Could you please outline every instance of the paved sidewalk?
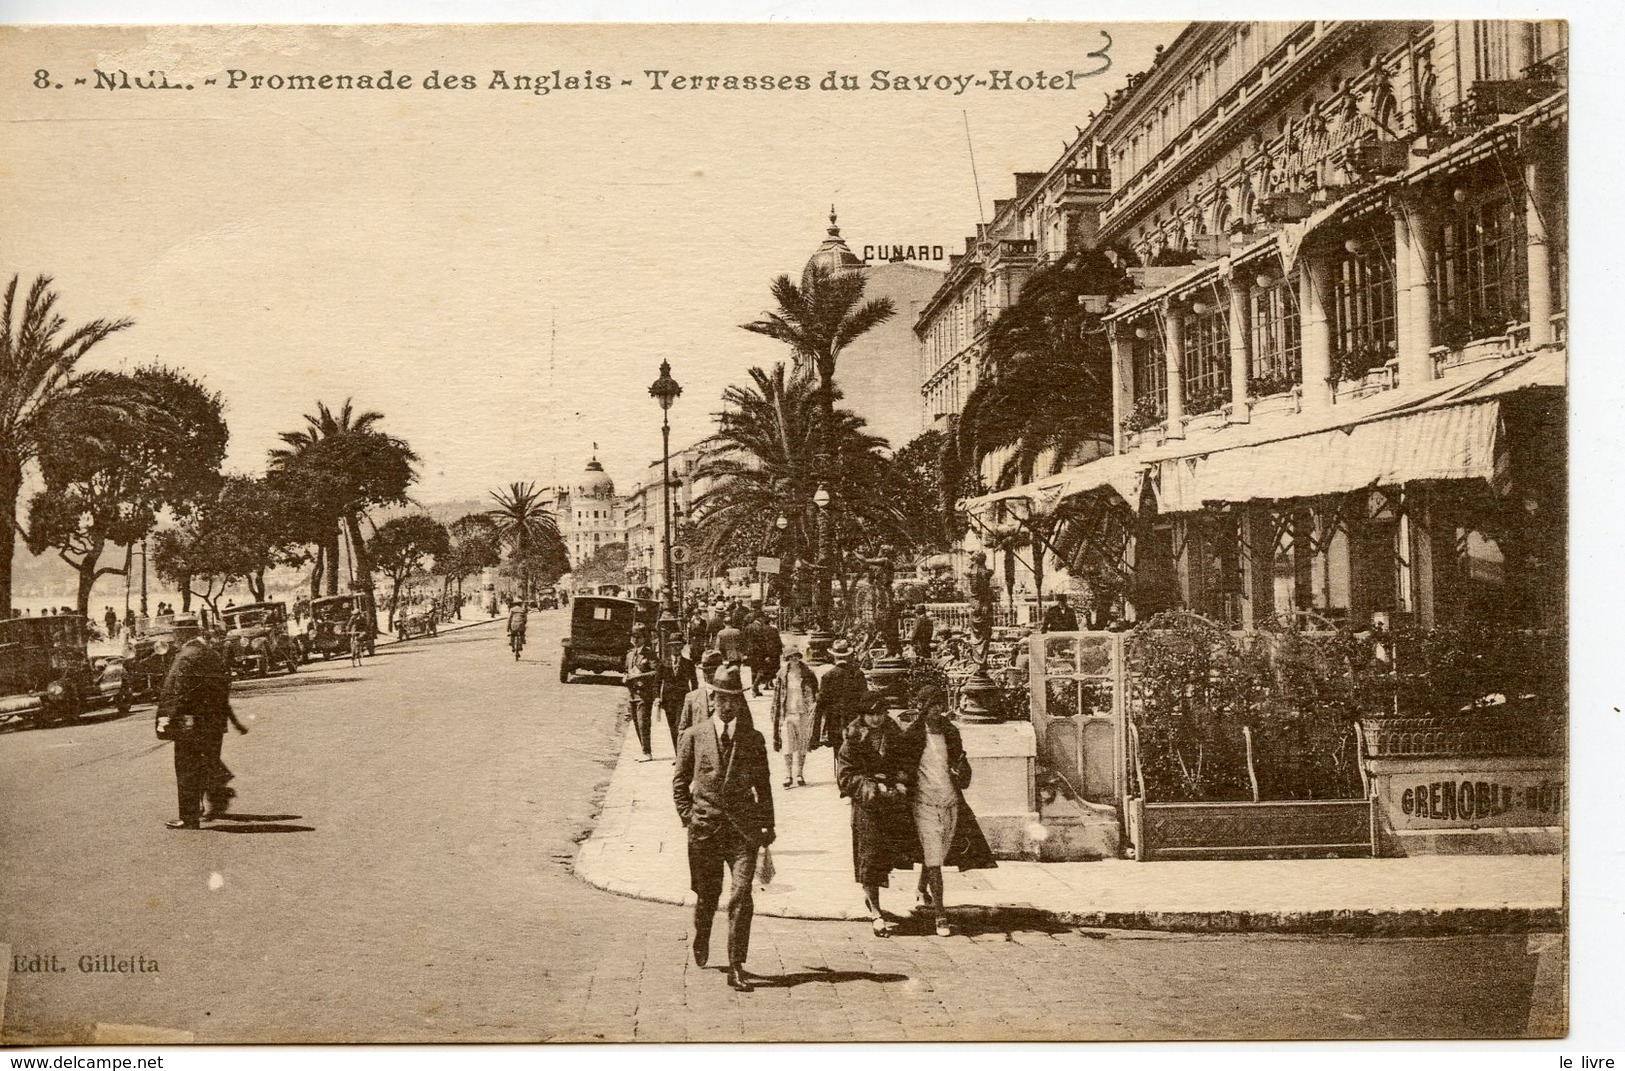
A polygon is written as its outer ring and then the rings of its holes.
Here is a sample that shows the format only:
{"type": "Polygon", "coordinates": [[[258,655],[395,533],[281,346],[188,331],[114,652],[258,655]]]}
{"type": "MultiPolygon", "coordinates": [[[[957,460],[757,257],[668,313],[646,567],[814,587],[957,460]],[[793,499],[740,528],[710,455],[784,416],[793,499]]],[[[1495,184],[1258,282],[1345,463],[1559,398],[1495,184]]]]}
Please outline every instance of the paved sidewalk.
{"type": "MultiPolygon", "coordinates": [[[[1422,934],[1562,929],[1564,862],[1555,854],[1366,859],[1048,863],[1001,861],[996,870],[946,873],[946,895],[954,914],[1029,913],[1069,925],[1132,929],[1422,934]]],[[[673,754],[667,727],[658,720],[652,729],[655,761],[643,763],[630,726],[594,832],[579,848],[574,870],[587,883],[615,893],[658,902],[691,903],[685,838],[672,801],[673,754]]],[[[807,786],[784,790],[781,758],[771,756],[778,837],[771,850],[778,875],[770,886],[757,888],[756,911],[761,914],[804,919],[853,920],[867,917],[852,871],[849,804],[835,791],[832,752],[825,747],[808,756],[807,786]]],[[[897,871],[882,903],[889,912],[905,914],[913,907],[917,872],[897,871]]],[[[766,729],[766,698],[751,701],[756,726],[766,729]]]]}

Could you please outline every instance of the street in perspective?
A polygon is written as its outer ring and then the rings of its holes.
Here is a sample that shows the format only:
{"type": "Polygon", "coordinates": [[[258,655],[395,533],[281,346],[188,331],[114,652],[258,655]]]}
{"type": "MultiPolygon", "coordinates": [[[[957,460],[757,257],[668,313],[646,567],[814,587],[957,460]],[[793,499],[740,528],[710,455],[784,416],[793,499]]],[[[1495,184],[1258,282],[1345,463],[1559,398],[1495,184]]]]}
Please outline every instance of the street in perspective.
{"type": "Polygon", "coordinates": [[[1570,1031],[1567,259],[1567,23],[1552,21],[1316,21],[956,27],[580,27],[244,34],[69,27],[0,37],[0,69],[35,69],[33,88],[0,90],[20,151],[61,163],[72,146],[129,164],[128,187],[23,189],[0,216],[9,246],[0,333],[0,681],[0,1043],[17,1046],[357,1043],[1394,1040],[1559,1039],[1570,1031]],[[73,66],[165,52],[182,88],[133,112],[73,66]],[[272,167],[249,185],[203,166],[179,190],[142,154],[159,125],[173,158],[267,162],[298,142],[321,185],[272,167]],[[943,66],[1022,54],[1034,67],[958,75],[848,74],[840,65],[891,46],[943,66]],[[446,47],[477,71],[505,47],[549,45],[564,64],[550,75],[446,75],[446,47]],[[854,146],[902,122],[930,135],[853,170],[854,146]],[[690,68],[605,73],[660,43],[690,68]]]}

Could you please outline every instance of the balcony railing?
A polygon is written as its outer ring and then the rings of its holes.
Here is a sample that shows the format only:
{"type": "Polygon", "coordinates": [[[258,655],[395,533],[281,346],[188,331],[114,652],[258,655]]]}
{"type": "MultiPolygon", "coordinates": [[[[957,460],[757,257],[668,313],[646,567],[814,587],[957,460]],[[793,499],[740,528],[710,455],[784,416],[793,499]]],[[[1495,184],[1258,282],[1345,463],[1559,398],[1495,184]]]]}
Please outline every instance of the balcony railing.
{"type": "Polygon", "coordinates": [[[1064,189],[1068,192],[1109,192],[1111,188],[1111,171],[1104,168],[1093,169],[1071,168],[1064,172],[1064,189]]]}
{"type": "Polygon", "coordinates": [[[978,336],[985,332],[989,325],[990,319],[988,311],[984,309],[974,314],[972,318],[972,328],[973,336],[978,336]]]}

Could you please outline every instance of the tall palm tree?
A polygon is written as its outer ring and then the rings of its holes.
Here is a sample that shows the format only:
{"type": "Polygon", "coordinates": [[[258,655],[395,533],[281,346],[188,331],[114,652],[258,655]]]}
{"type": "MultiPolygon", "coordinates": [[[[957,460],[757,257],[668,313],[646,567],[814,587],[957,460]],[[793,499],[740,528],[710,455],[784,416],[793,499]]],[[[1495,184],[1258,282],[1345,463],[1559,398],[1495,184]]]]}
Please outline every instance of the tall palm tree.
{"type": "Polygon", "coordinates": [[[338,551],[341,524],[349,537],[356,573],[367,591],[372,591],[372,568],[359,522],[368,506],[408,503],[406,489],[417,477],[412,465],[420,459],[406,443],[377,429],[384,415],[377,411],[356,412],[349,398],[336,413],[320,401],[314,414],[305,415],[306,427],[279,435],[287,446],[269,451],[270,471],[298,476],[323,516],[324,536],[318,547],[325,566],[327,594],[338,593],[338,551]]]}
{"type": "Polygon", "coordinates": [[[1042,461],[1049,472],[1057,472],[1080,457],[1109,446],[1112,439],[1111,352],[1098,315],[1080,303],[1085,296],[1113,297],[1127,292],[1132,283],[1118,262],[1099,251],[1079,251],[1032,273],[1015,301],[990,327],[980,380],[967,398],[944,446],[942,473],[945,499],[951,503],[988,456],[1006,448],[1011,452],[993,482],[998,490],[1032,477],[1042,461]]]}
{"type": "MultiPolygon", "coordinates": [[[[778,538],[780,556],[791,560],[815,548],[816,527],[806,513],[821,478],[813,456],[822,423],[820,388],[807,365],[793,371],[780,363],[771,372],[750,368],[751,385],[732,385],[723,393],[724,410],[717,415],[717,428],[695,470],[694,482],[709,488],[693,500],[697,553],[701,564],[717,572],[753,559],[769,541],[778,538]],[[776,519],[784,516],[787,528],[776,538],[776,519]]],[[[867,422],[847,409],[836,409],[834,441],[837,468],[827,475],[847,488],[842,531],[853,534],[854,543],[908,542],[905,518],[891,489],[889,464],[882,454],[887,440],[864,431],[867,422]]]]}
{"type": "MultiPolygon", "coordinates": [[[[743,329],[782,341],[791,348],[796,367],[810,365],[818,376],[818,404],[823,417],[814,453],[823,458],[823,467],[829,467],[837,435],[835,409],[835,374],[839,356],[849,344],[896,314],[889,297],[863,301],[867,281],[859,270],[833,271],[820,265],[809,265],[798,287],[787,275],[778,276],[769,289],[778,309],[765,313],[761,319],[740,325],[743,329]]],[[[829,625],[831,522],[826,521],[818,539],[820,564],[827,569],[818,589],[817,607],[820,626],[827,629],[829,625]]],[[[835,502],[842,505],[850,490],[837,482],[835,502]]],[[[826,478],[834,479],[834,472],[825,472],[826,478]]]]}
{"type": "Polygon", "coordinates": [[[74,398],[90,404],[118,405],[116,394],[92,399],[82,395],[72,375],[76,364],[98,343],[133,323],[127,319],[96,319],[70,331],[55,307],[58,298],[49,276],[37,276],[24,300],[20,320],[14,312],[20,277],[14,275],[0,304],[0,507],[6,510],[0,529],[0,616],[11,616],[12,561],[16,542],[16,510],[26,466],[38,456],[44,430],[50,424],[51,412],[74,398]]]}
{"type": "Polygon", "coordinates": [[[530,565],[533,551],[549,539],[556,540],[560,538],[555,516],[545,507],[545,496],[531,483],[512,482],[506,491],[492,491],[489,496],[498,504],[497,508],[488,510],[486,515],[495,522],[500,540],[509,547],[511,560],[520,563],[522,598],[527,602],[531,595],[530,565]]]}

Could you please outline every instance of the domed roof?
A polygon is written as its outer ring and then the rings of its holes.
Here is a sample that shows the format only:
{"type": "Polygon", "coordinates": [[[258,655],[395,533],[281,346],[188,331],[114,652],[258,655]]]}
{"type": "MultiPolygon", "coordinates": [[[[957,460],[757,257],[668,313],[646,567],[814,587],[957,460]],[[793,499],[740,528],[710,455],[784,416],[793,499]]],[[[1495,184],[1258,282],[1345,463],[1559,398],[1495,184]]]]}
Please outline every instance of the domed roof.
{"type": "Polygon", "coordinates": [[[601,464],[594,456],[588,463],[584,474],[577,486],[577,493],[585,497],[594,498],[613,498],[615,494],[615,486],[613,480],[605,473],[601,464]]]}
{"type": "Polygon", "coordinates": [[[814,267],[820,267],[832,274],[838,274],[845,271],[863,268],[863,263],[850,249],[840,235],[835,209],[832,204],[829,218],[830,222],[826,238],[809,260],[803,271],[802,280],[804,287],[814,267]]]}

